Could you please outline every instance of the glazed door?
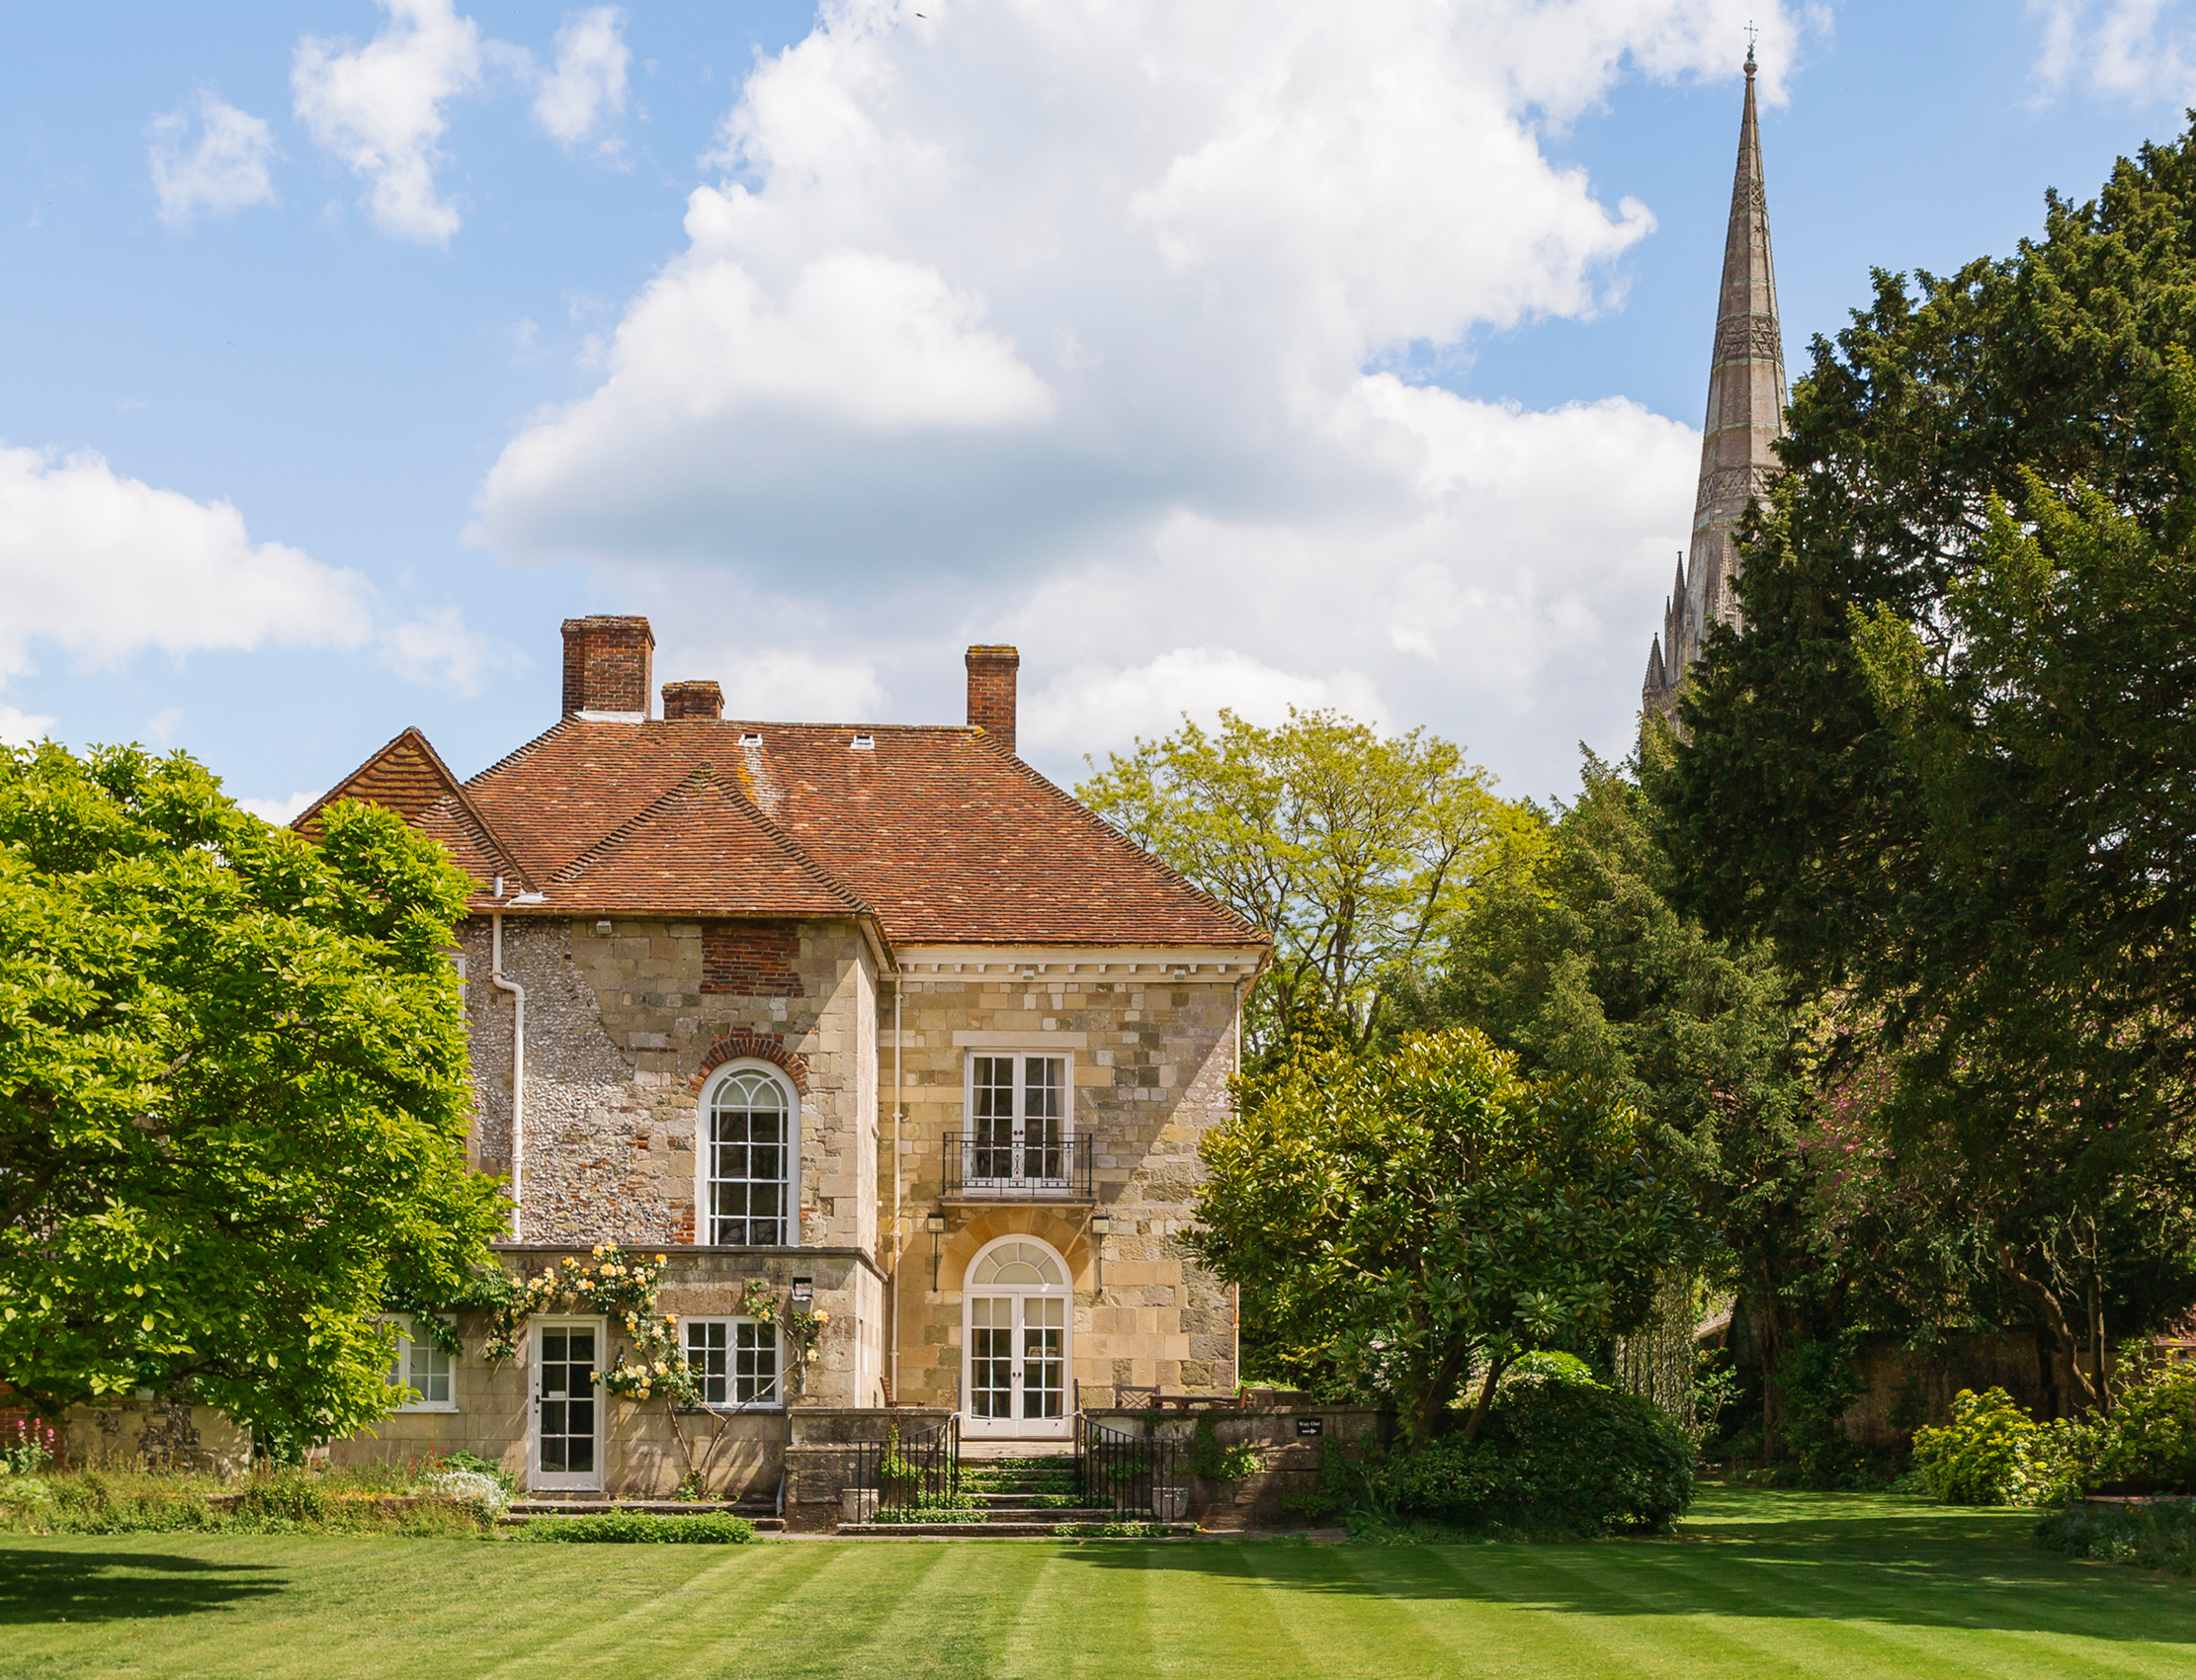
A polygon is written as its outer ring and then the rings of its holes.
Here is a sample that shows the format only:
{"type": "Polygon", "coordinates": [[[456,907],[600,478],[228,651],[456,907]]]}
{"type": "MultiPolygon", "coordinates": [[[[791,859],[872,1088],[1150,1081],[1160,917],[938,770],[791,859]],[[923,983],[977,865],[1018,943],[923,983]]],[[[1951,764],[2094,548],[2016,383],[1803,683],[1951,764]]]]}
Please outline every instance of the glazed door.
{"type": "Polygon", "coordinates": [[[971,1296],[968,1306],[969,1397],[963,1432],[972,1436],[1023,1439],[1064,1436],[1069,1428],[1067,1397],[1067,1301],[1057,1295],[971,1296]]]}
{"type": "Polygon", "coordinates": [[[602,1466],[602,1398],[598,1379],[605,1332],[597,1322],[548,1321],[536,1323],[534,1337],[533,1440],[529,1485],[536,1490],[600,1490],[604,1485],[602,1466]]]}

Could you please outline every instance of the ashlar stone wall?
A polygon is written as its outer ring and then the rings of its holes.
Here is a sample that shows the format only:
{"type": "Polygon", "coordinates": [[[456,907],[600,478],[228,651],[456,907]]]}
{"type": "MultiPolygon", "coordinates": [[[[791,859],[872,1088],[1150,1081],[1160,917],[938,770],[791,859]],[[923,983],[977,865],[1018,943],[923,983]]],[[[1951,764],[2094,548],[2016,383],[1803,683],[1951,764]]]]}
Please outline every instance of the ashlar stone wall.
{"type": "MultiPolygon", "coordinates": [[[[900,1056],[906,1112],[898,1144],[901,1181],[898,1397],[906,1404],[955,1405],[962,1376],[964,1273],[987,1241],[1009,1233],[1037,1234],[1063,1254],[1074,1280],[1070,1360],[1085,1405],[1110,1403],[1117,1386],[1230,1391],[1235,1384],[1235,1313],[1231,1291],[1181,1249],[1204,1169],[1196,1153],[1201,1137],[1230,1112],[1227,1082],[1235,1068],[1238,986],[1231,981],[1054,974],[1004,979],[912,975],[903,980],[900,1056]],[[1095,1205],[1114,1217],[1114,1233],[1103,1242],[1103,1279],[1089,1224],[1093,1204],[1051,1200],[1012,1204],[946,1200],[945,1135],[967,1132],[967,1066],[971,1055],[1016,1051],[1066,1054],[1073,1064],[1073,1132],[1093,1148],[1095,1205]],[[934,1212],[947,1218],[931,1288],[932,1240],[922,1223],[934,1212]]],[[[891,1079],[890,999],[882,1016],[880,1054],[891,1079]]],[[[887,1159],[879,1198],[888,1210],[891,1190],[887,1159]]]]}

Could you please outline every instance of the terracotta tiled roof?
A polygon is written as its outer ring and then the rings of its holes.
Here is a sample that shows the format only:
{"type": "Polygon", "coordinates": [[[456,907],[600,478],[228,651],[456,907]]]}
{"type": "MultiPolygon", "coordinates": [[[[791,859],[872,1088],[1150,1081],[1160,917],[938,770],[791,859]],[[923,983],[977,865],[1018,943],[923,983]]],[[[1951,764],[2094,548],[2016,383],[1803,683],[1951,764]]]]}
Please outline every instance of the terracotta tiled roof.
{"type": "Polygon", "coordinates": [[[850,917],[865,913],[862,906],[737,795],[724,789],[704,766],[549,880],[544,890],[549,908],[577,913],[643,913],[675,905],[681,913],[710,917],[850,917]]]}
{"type": "MultiPolygon", "coordinates": [[[[491,846],[542,895],[536,913],[649,912],[669,915],[804,917],[869,913],[892,944],[1262,946],[1262,934],[1139,848],[974,728],[764,723],[692,719],[631,723],[569,717],[463,786],[479,835],[452,848],[470,873],[491,846]]],[[[456,806],[433,820],[455,825],[456,806]]]]}
{"type": "Polygon", "coordinates": [[[414,820],[438,801],[462,787],[418,728],[408,727],[375,753],[336,789],[328,792],[293,820],[292,826],[317,840],[323,832],[317,818],[325,805],[342,797],[387,806],[414,820]]]}

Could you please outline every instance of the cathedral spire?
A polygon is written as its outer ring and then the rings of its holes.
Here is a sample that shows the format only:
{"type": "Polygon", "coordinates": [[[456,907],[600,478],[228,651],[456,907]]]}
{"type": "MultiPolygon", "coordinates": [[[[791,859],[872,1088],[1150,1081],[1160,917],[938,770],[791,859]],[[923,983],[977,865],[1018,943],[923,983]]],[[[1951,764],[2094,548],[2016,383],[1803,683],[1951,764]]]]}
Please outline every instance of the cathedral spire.
{"type": "Polygon", "coordinates": [[[1782,434],[1786,391],[1758,128],[1754,56],[1749,43],[1743,109],[1711,364],[1702,460],[1688,563],[1681,568],[1681,594],[1669,603],[1661,638],[1660,685],[1650,680],[1642,694],[1645,707],[1669,713],[1685,669],[1698,655],[1700,641],[1716,623],[1735,620],[1737,610],[1730,584],[1739,562],[1731,538],[1750,498],[1762,494],[1777,463],[1772,445],[1782,434]]]}

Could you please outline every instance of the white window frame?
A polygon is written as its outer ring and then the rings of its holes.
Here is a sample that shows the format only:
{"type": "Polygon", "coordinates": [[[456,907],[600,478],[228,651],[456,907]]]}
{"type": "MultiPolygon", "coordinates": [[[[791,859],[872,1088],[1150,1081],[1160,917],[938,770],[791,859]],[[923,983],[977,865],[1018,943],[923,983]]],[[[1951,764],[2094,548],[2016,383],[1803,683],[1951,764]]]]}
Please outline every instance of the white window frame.
{"type": "Polygon", "coordinates": [[[391,1412],[455,1412],[459,1411],[457,1376],[459,1357],[447,1355],[450,1399],[441,1401],[425,1398],[425,1391],[411,1383],[411,1357],[415,1346],[440,1354],[431,1341],[413,1335],[414,1321],[409,1314],[385,1314],[379,1320],[396,1327],[395,1352],[386,1373],[390,1388],[420,1396],[391,1406],[391,1412]]]}
{"type": "Polygon", "coordinates": [[[783,1244],[729,1244],[724,1246],[801,1246],[801,1207],[802,1121],[800,1092],[779,1066],[760,1058],[741,1058],[724,1063],[713,1071],[702,1092],[696,1113],[695,1245],[717,1247],[711,1172],[713,1153],[713,1111],[718,1091],[737,1074],[761,1072],[778,1086],[786,1100],[788,1121],[787,1167],[784,1181],[783,1244]]]}
{"type": "MultiPolygon", "coordinates": [[[[964,1099],[962,1136],[972,1140],[977,1131],[974,1069],[977,1058],[1013,1057],[1016,1061],[1012,1126],[1026,1132],[1025,1102],[1027,1090],[1025,1069],[1021,1064],[1026,1057],[1039,1057],[1062,1063],[1060,1140],[1070,1142],[1075,1136],[1075,1057],[1071,1050],[1050,1045],[1023,1046],[1007,1045],[971,1047],[964,1051],[964,1099]]],[[[1019,1179],[975,1175],[965,1168],[964,1180],[971,1185],[1031,1182],[1034,1176],[1025,1172],[1019,1179]]],[[[973,1144],[964,1143],[964,1148],[972,1152],[973,1144]]],[[[1018,1148],[1016,1165],[1022,1165],[1018,1148]]]]}
{"type": "MultiPolygon", "coordinates": [[[[696,1326],[722,1325],[725,1329],[727,1368],[723,1376],[727,1398],[714,1401],[704,1396],[703,1405],[711,1411],[737,1412],[780,1411],[784,1409],[787,1375],[783,1326],[755,1318],[729,1315],[697,1315],[681,1318],[681,1349],[690,1359],[692,1350],[688,1332],[696,1326]],[[733,1397],[738,1380],[736,1365],[739,1329],[745,1325],[769,1332],[775,1369],[771,1398],[742,1401],[733,1397]]],[[[698,1378],[706,1386],[707,1377],[698,1378]]]]}

